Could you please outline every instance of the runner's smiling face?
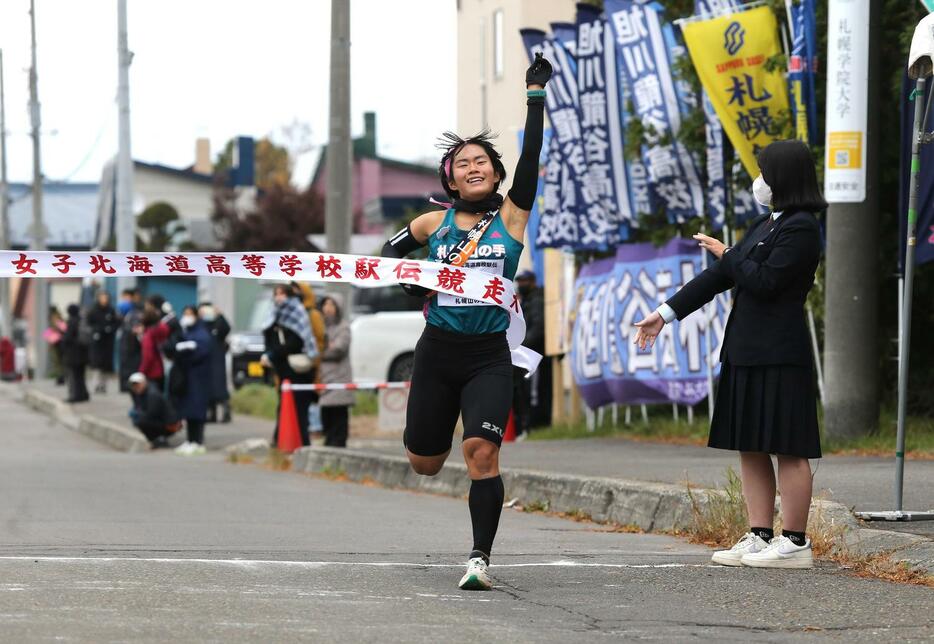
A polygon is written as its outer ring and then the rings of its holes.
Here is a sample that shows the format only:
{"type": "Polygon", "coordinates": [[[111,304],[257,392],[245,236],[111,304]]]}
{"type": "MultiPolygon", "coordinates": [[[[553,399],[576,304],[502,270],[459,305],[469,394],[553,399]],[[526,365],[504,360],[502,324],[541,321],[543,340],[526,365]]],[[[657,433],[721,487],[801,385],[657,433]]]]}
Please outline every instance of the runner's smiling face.
{"type": "Polygon", "coordinates": [[[501,179],[495,171],[489,156],[482,146],[474,144],[467,144],[455,155],[451,169],[452,178],[449,182],[451,189],[457,191],[461,199],[469,201],[479,201],[493,193],[496,185],[501,179]]]}

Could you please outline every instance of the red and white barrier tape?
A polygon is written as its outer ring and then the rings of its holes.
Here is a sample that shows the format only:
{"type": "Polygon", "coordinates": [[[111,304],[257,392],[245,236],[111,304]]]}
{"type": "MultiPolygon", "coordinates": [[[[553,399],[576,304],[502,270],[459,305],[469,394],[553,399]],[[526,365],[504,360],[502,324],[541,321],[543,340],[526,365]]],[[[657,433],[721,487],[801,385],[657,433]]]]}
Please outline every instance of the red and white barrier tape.
{"type": "Polygon", "coordinates": [[[126,276],[206,276],[289,281],[332,282],[350,283],[362,287],[373,287],[404,283],[419,285],[454,297],[453,305],[496,305],[509,314],[508,340],[513,364],[534,372],[541,359],[540,355],[521,345],[524,339],[526,326],[512,281],[478,269],[460,268],[434,262],[326,253],[241,252],[235,253],[142,253],[43,251],[19,251],[0,250],[0,278],[100,278],[126,276]]]}
{"type": "Polygon", "coordinates": [[[339,383],[317,384],[298,384],[284,383],[279,387],[284,391],[314,391],[318,392],[322,391],[343,390],[372,390],[395,389],[407,389],[411,386],[409,381],[399,381],[395,382],[389,382],[369,383],[365,382],[357,383],[339,383]]]}

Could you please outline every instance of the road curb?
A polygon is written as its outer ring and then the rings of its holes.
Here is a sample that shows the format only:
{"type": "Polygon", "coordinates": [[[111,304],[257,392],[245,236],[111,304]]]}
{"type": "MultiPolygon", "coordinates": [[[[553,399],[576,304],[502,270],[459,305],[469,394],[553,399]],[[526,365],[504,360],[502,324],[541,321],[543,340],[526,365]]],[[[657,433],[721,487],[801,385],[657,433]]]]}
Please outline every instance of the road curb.
{"type": "MultiPolygon", "coordinates": [[[[666,484],[593,477],[585,477],[506,468],[502,473],[508,499],[517,498],[523,505],[543,508],[552,511],[587,515],[596,521],[633,525],[647,531],[671,531],[685,527],[691,522],[692,502],[685,488],[666,484]]],[[[293,471],[324,474],[338,474],[354,481],[374,481],[389,488],[400,488],[458,497],[466,496],[469,488],[466,465],[447,463],[438,475],[431,477],[417,475],[404,457],[341,449],[317,448],[302,448],[294,454],[292,467],[293,471]]],[[[699,490],[695,494],[700,504],[706,499],[707,491],[699,490]]]]}
{"type": "Polygon", "coordinates": [[[77,415],[70,405],[50,395],[25,387],[21,391],[20,399],[27,406],[61,423],[70,429],[120,451],[134,453],[150,451],[150,444],[139,432],[121,426],[106,420],[90,415],[77,415]]]}
{"type": "MultiPolygon", "coordinates": [[[[691,523],[694,509],[691,494],[700,508],[715,490],[692,489],[690,496],[685,487],[659,483],[557,474],[505,468],[502,473],[508,499],[517,499],[523,505],[559,512],[586,514],[595,521],[637,526],[646,531],[671,531],[685,528],[691,523]]],[[[467,496],[469,485],[466,466],[447,462],[437,476],[431,477],[416,475],[405,457],[342,449],[313,447],[300,449],[293,456],[292,471],[336,475],[358,482],[373,481],[387,487],[462,497],[467,496]]],[[[895,561],[905,562],[930,574],[934,574],[934,540],[922,536],[870,528],[858,520],[847,506],[836,502],[817,499],[812,502],[812,516],[818,516],[824,528],[831,531],[835,552],[861,556],[888,554],[895,561]]]]}

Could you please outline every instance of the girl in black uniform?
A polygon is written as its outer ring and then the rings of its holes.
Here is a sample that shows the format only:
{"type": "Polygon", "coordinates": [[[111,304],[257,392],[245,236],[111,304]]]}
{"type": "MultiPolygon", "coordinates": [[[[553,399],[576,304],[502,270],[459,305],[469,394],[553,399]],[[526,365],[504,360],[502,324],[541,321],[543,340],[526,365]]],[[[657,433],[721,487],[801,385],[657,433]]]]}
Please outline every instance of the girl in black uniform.
{"type": "MultiPolygon", "coordinates": [[[[499,450],[512,402],[512,370],[506,334],[508,314],[501,308],[443,294],[436,294],[414,285],[402,286],[409,294],[428,298],[426,306],[426,328],[416,347],[404,440],[409,461],[417,474],[436,475],[449,455],[457,417],[462,415],[464,428],[462,450],[471,480],[469,506],[473,531],[473,545],[466,573],[459,584],[462,589],[488,590],[492,587],[487,569],[505,495],[498,467],[499,450]]],[[[400,258],[428,244],[430,260],[491,272],[511,280],[515,275],[528,218],[535,197],[543,132],[544,88],[552,73],[551,65],[539,54],[526,73],[528,111],[522,152],[516,168],[514,181],[505,199],[496,192],[507,174],[487,132],[465,139],[447,132],[439,172],[443,188],[454,201],[452,208],[423,214],[385,243],[383,256],[400,258]]]]}
{"type": "Polygon", "coordinates": [[[772,211],[753,224],[738,245],[731,249],[712,237],[695,235],[701,246],[720,258],[639,324],[635,342],[642,347],[652,344],[666,322],[686,317],[725,290],[735,289],[733,306],[725,332],[721,357],[722,366],[708,446],[740,451],[743,492],[751,525],[749,532],[729,550],[714,552],[713,561],[722,565],[791,568],[812,567],[811,545],[805,534],[813,484],[808,458],[821,458],[812,357],[804,307],[808,292],[812,288],[821,252],[820,228],[814,214],[825,209],[810,151],[803,142],[792,140],[773,142],[758,155],[760,173],[752,187],[757,200],[772,211]],[[782,500],[783,534],[774,538],[773,527],[776,479],[771,457],[777,454],[778,480],[782,500]]]}

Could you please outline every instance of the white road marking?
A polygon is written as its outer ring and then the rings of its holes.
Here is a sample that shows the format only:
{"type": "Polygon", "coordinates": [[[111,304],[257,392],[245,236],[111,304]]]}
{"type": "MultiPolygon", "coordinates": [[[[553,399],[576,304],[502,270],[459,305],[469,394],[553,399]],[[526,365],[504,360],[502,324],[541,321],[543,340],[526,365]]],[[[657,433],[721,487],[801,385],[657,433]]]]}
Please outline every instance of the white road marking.
{"type": "MultiPolygon", "coordinates": [[[[263,566],[275,566],[309,568],[317,568],[329,566],[440,568],[462,568],[466,563],[446,564],[436,563],[390,562],[299,561],[277,560],[223,559],[184,558],[105,557],[35,556],[0,556],[0,561],[24,561],[66,563],[102,563],[125,562],[171,563],[194,563],[238,566],[242,567],[263,566]]],[[[652,564],[624,564],[581,562],[566,560],[542,562],[492,564],[490,569],[503,568],[546,567],[585,567],[619,569],[686,568],[722,568],[722,566],[710,564],[670,563],[652,564]]]]}

